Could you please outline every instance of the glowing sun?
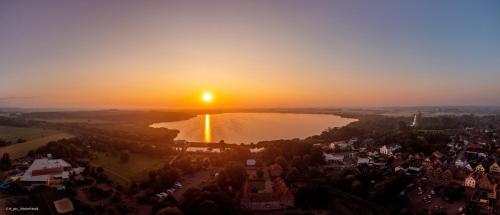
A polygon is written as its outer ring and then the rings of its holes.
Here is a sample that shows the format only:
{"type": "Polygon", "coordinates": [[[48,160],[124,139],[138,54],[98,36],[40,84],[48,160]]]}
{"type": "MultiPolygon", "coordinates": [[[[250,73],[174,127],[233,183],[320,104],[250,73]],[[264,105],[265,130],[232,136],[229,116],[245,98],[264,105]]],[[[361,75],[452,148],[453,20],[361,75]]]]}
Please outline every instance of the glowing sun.
{"type": "Polygon", "coordinates": [[[213,97],[214,97],[212,93],[210,92],[203,92],[203,93],[201,97],[202,101],[206,103],[209,103],[213,101],[213,97]]]}

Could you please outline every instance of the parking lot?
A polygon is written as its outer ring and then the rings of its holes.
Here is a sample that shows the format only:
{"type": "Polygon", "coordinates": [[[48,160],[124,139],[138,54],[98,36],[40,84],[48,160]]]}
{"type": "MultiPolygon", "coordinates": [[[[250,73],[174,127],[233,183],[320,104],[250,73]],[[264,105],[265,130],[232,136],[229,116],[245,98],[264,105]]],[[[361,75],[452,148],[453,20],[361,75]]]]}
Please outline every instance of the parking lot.
{"type": "Polygon", "coordinates": [[[444,200],[442,196],[436,196],[432,191],[433,186],[415,186],[412,190],[408,192],[408,197],[410,200],[410,208],[414,210],[420,210],[424,209],[428,211],[442,211],[448,214],[459,214],[459,208],[465,208],[465,204],[467,196],[471,196],[466,192],[464,196],[457,200],[453,202],[449,202],[444,200]]]}

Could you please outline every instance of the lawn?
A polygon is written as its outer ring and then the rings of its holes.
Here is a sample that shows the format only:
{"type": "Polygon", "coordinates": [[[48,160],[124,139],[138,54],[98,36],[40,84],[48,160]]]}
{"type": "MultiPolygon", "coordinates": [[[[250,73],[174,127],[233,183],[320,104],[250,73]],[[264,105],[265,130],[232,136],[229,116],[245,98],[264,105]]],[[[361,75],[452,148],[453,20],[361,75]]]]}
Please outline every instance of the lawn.
{"type": "Polygon", "coordinates": [[[0,154],[7,153],[9,153],[11,158],[13,158],[13,159],[22,157],[26,156],[29,151],[32,150],[36,149],[46,144],[51,141],[54,141],[59,140],[64,138],[68,138],[72,137],[72,135],[64,133],[56,133],[51,135],[42,137],[41,138],[33,139],[23,143],[15,144],[3,147],[0,147],[0,154]]]}
{"type": "Polygon", "coordinates": [[[60,132],[53,130],[41,128],[30,128],[18,127],[4,126],[0,126],[0,139],[1,139],[15,143],[18,139],[22,139],[27,140],[27,141],[36,139],[53,135],[60,132]]]}
{"type": "Polygon", "coordinates": [[[123,185],[128,185],[132,181],[138,182],[147,178],[149,171],[158,169],[164,165],[169,159],[167,158],[164,159],[152,157],[147,155],[135,153],[130,153],[130,160],[125,163],[121,162],[119,157],[119,153],[107,155],[103,153],[97,153],[97,159],[92,160],[91,164],[95,166],[99,166],[104,168],[105,172],[111,180],[123,185]]]}

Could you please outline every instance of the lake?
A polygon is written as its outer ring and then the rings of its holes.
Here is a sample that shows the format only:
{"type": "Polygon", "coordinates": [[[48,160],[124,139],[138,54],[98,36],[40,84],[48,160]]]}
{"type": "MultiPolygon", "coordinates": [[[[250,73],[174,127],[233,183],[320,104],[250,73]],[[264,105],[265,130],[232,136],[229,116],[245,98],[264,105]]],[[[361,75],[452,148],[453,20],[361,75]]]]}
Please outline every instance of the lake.
{"type": "Polygon", "coordinates": [[[349,118],[344,118],[335,115],[317,114],[274,113],[224,113],[220,114],[211,114],[199,115],[193,118],[187,120],[171,122],[165,122],[152,124],[151,127],[158,128],[162,128],[175,129],[181,131],[176,139],[197,142],[218,142],[223,139],[226,143],[249,143],[267,140],[303,138],[318,134],[329,127],[340,127],[358,120],[349,118]]]}

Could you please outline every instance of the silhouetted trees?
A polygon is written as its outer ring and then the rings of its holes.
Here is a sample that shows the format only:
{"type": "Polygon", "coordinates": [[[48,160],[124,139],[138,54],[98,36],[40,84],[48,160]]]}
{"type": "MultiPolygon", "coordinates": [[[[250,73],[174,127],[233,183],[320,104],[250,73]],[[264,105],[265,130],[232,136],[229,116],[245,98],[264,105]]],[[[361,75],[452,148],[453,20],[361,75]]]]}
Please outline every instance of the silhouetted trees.
{"type": "Polygon", "coordinates": [[[2,158],[0,160],[0,170],[7,170],[11,168],[11,159],[9,154],[8,153],[4,153],[2,156],[2,158]]]}
{"type": "Polygon", "coordinates": [[[218,177],[219,185],[222,187],[230,187],[233,189],[239,190],[243,185],[247,177],[247,173],[245,168],[243,165],[236,163],[229,163],[219,175],[218,177]]]}

